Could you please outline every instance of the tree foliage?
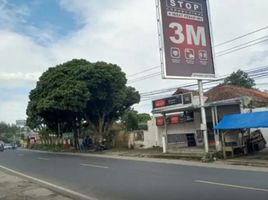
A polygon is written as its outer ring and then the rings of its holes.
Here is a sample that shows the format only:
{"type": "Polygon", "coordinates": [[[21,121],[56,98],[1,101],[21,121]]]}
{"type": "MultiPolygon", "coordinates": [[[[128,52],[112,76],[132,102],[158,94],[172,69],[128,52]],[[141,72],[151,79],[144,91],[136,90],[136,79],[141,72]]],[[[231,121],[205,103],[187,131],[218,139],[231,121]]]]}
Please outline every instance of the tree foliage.
{"type": "Polygon", "coordinates": [[[5,142],[8,143],[14,140],[13,139],[13,138],[19,130],[19,128],[14,125],[7,124],[3,122],[0,122],[0,140],[5,142]]]}
{"type": "Polygon", "coordinates": [[[113,123],[128,109],[134,104],[139,102],[140,98],[139,94],[134,88],[125,86],[127,81],[125,75],[121,70],[119,66],[102,62],[91,63],[82,59],[79,60],[75,59],[73,60],[49,69],[42,75],[37,83],[36,88],[32,90],[29,96],[30,100],[28,104],[27,111],[28,118],[26,123],[32,128],[37,128],[45,125],[56,131],[57,127],[57,123],[64,123],[69,125],[75,132],[77,124],[80,124],[82,120],[86,120],[90,128],[100,137],[108,133],[113,123]]]}
{"type": "Polygon", "coordinates": [[[138,119],[139,123],[147,123],[150,119],[151,121],[151,116],[147,113],[139,113],[138,115],[138,119]]]}
{"type": "Polygon", "coordinates": [[[121,119],[121,121],[124,126],[126,130],[127,131],[131,131],[138,130],[138,113],[137,111],[133,109],[130,109],[126,111],[123,115],[121,119]]]}
{"type": "Polygon", "coordinates": [[[238,72],[234,72],[224,80],[224,84],[240,86],[240,87],[251,88],[255,86],[255,82],[254,79],[250,78],[247,73],[241,70],[236,71],[238,72]]]}
{"type": "Polygon", "coordinates": [[[146,113],[138,113],[136,110],[132,109],[128,109],[123,115],[121,118],[121,122],[122,122],[124,126],[127,131],[132,131],[144,129],[144,127],[147,127],[146,123],[151,119],[150,115],[146,113]]]}

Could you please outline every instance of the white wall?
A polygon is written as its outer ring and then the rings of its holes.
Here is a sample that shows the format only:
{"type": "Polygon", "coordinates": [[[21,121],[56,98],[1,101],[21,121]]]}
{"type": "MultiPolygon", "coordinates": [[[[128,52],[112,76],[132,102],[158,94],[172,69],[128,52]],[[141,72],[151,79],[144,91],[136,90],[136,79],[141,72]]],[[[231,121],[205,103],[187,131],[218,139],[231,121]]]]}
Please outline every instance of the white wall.
{"type": "Polygon", "coordinates": [[[154,146],[158,146],[162,147],[162,144],[159,132],[158,127],[156,125],[155,118],[153,118],[153,119],[147,122],[148,130],[146,131],[144,131],[144,148],[150,148],[154,146]]]}
{"type": "MultiPolygon", "coordinates": [[[[144,131],[144,148],[149,148],[155,146],[163,147],[162,146],[162,137],[165,133],[164,125],[163,127],[157,127],[156,125],[155,118],[153,118],[153,119],[147,122],[148,127],[148,131],[144,131]]],[[[198,113],[194,113],[194,122],[190,122],[172,125],[168,125],[167,129],[168,129],[167,133],[170,134],[184,134],[195,133],[197,132],[195,131],[200,129],[200,114],[198,113]]],[[[196,137],[196,141],[198,145],[198,141],[196,137]]]]}
{"type": "Polygon", "coordinates": [[[200,129],[200,114],[198,113],[194,113],[194,121],[192,122],[183,123],[172,125],[168,125],[168,134],[181,134],[192,133],[196,133],[196,130],[200,129]]]}

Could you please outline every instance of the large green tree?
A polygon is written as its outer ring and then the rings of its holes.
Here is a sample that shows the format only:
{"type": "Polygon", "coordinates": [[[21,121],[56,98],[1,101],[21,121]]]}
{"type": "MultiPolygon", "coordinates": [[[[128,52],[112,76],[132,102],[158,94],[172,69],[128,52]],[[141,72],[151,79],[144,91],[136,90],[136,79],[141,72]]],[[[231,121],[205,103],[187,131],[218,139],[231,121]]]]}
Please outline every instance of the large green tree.
{"type": "Polygon", "coordinates": [[[123,115],[122,114],[121,121],[124,126],[126,130],[127,131],[131,131],[138,130],[139,126],[138,126],[139,124],[138,113],[137,111],[133,109],[131,109],[127,110],[123,115]]]}
{"type": "Polygon", "coordinates": [[[82,59],[79,60],[75,59],[73,60],[49,69],[40,78],[35,89],[30,92],[30,99],[27,110],[28,119],[27,124],[32,128],[36,128],[44,124],[49,127],[56,129],[56,123],[61,122],[68,123],[73,129],[76,136],[76,125],[81,123],[82,120],[86,120],[90,128],[93,130],[97,137],[103,137],[108,133],[113,123],[123,114],[125,110],[130,108],[133,104],[138,103],[140,99],[140,95],[134,88],[125,86],[127,81],[125,75],[119,66],[102,62],[91,63],[82,59]]]}
{"type": "Polygon", "coordinates": [[[250,78],[247,73],[241,70],[237,70],[239,71],[234,72],[224,80],[224,84],[240,86],[240,87],[251,88],[254,86],[255,86],[255,82],[254,79],[250,78]]]}
{"type": "Polygon", "coordinates": [[[8,143],[14,141],[14,136],[15,136],[18,131],[19,133],[19,128],[14,125],[12,125],[2,122],[0,122],[0,140],[5,142],[8,143]]]}
{"type": "Polygon", "coordinates": [[[149,114],[145,113],[139,113],[135,110],[133,109],[129,109],[125,111],[121,118],[121,121],[127,131],[129,131],[142,130],[147,129],[147,124],[146,124],[151,118],[149,114]]]}

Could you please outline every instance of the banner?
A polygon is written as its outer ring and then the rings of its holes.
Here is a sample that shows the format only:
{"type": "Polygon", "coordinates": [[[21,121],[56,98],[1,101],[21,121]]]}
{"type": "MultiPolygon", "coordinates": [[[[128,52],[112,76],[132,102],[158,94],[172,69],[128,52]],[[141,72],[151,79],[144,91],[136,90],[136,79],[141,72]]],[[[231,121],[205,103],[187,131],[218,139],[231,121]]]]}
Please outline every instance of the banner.
{"type": "Polygon", "coordinates": [[[194,79],[210,79],[215,77],[214,63],[213,58],[213,53],[211,41],[211,36],[209,18],[207,0],[157,0],[158,2],[157,9],[158,7],[160,45],[162,73],[163,78],[194,79]]]}

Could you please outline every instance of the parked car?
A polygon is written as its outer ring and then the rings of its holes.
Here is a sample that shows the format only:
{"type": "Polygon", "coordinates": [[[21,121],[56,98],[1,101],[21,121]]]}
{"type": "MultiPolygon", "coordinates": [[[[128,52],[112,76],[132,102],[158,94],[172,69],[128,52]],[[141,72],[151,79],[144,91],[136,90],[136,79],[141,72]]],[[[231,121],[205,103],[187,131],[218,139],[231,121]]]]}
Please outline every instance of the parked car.
{"type": "Polygon", "coordinates": [[[0,141],[0,152],[3,152],[4,150],[4,142],[0,141]]]}
{"type": "Polygon", "coordinates": [[[12,145],[7,143],[8,144],[4,144],[4,149],[12,149],[12,145]]]}
{"type": "Polygon", "coordinates": [[[13,145],[12,143],[12,147],[13,151],[15,149],[17,149],[18,145],[14,143],[13,145]]]}

